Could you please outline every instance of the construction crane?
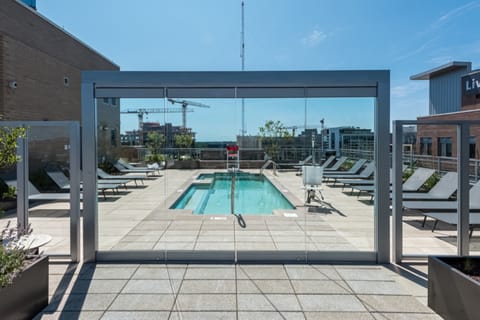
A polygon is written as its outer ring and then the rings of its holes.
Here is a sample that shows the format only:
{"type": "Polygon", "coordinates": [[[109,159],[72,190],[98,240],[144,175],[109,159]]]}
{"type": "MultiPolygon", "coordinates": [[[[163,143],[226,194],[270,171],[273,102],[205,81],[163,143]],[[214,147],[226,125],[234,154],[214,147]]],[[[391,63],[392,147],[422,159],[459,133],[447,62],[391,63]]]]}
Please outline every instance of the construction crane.
{"type": "Polygon", "coordinates": [[[296,129],[303,128],[308,129],[319,128],[322,130],[325,128],[324,123],[325,119],[323,117],[320,121],[320,125],[306,125],[308,126],[302,125],[294,125],[285,127],[285,129],[291,129],[292,131],[292,136],[295,136],[296,129]]]}
{"type": "Polygon", "coordinates": [[[137,114],[138,118],[138,129],[140,133],[139,138],[140,136],[140,144],[143,144],[143,119],[144,115],[147,115],[151,113],[180,113],[193,112],[193,109],[175,108],[137,108],[135,109],[126,109],[122,111],[119,112],[122,114],[137,114]]]}
{"type": "Polygon", "coordinates": [[[210,108],[210,106],[201,103],[185,100],[178,100],[170,98],[168,98],[168,102],[169,101],[173,104],[178,103],[176,104],[181,104],[182,108],[182,124],[183,130],[186,130],[186,118],[187,106],[192,106],[206,108],[210,108]]]}

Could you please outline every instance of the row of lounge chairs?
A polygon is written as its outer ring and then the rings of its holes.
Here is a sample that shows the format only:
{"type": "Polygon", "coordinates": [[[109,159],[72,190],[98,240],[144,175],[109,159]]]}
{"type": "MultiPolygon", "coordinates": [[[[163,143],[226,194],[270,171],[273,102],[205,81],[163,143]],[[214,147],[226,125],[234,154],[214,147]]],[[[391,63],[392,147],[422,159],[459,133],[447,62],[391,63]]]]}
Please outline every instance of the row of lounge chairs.
{"type": "MultiPolygon", "coordinates": [[[[118,167],[117,170],[123,175],[111,175],[99,168],[97,168],[97,173],[98,177],[97,186],[98,191],[103,195],[103,199],[106,199],[106,191],[110,190],[114,193],[119,193],[119,187],[123,187],[127,190],[127,183],[134,182],[136,187],[140,181],[143,186],[145,180],[148,176],[148,174],[160,176],[160,168],[158,165],[152,168],[146,167],[132,167],[128,164],[129,167],[122,165],[127,162],[120,160],[113,166],[118,167]]],[[[49,193],[41,192],[29,181],[28,189],[29,191],[29,201],[68,201],[70,197],[69,193],[63,192],[59,192],[49,193]]],[[[60,190],[66,191],[70,190],[70,182],[68,177],[59,169],[47,168],[45,171],[48,176],[60,190]]],[[[8,186],[16,188],[17,186],[17,180],[5,179],[4,181],[8,186]]],[[[83,200],[83,193],[80,194],[80,199],[83,200]]],[[[83,186],[81,182],[80,189],[82,192],[83,186]]]]}
{"type": "MultiPolygon", "coordinates": [[[[432,231],[437,227],[439,221],[456,226],[457,220],[457,202],[451,200],[457,189],[457,182],[458,176],[456,172],[448,172],[442,176],[438,182],[427,192],[417,192],[435,172],[435,170],[426,168],[416,168],[412,175],[403,183],[402,203],[403,209],[414,210],[421,213],[424,217],[422,227],[429,217],[435,220],[432,231]]],[[[343,184],[342,190],[346,187],[351,187],[352,191],[358,191],[358,197],[362,193],[366,193],[370,194],[373,201],[373,193],[375,189],[373,178],[375,167],[374,162],[369,162],[364,159],[356,161],[349,171],[330,170],[324,167],[323,170],[324,177],[323,181],[335,185],[338,183],[343,184]]],[[[474,229],[480,227],[480,212],[475,212],[480,210],[480,181],[478,181],[470,188],[470,235],[472,235],[474,229]]],[[[336,164],[345,162],[345,158],[341,157],[330,169],[334,168],[336,164]]],[[[390,193],[390,200],[392,196],[390,193]]]]}

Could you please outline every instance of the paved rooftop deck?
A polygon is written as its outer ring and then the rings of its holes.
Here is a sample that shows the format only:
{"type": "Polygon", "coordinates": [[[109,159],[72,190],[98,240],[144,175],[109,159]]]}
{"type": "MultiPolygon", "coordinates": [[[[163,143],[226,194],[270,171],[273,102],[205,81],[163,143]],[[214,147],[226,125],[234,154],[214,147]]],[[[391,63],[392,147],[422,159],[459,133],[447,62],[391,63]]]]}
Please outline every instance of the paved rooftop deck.
{"type": "Polygon", "coordinates": [[[50,304],[36,319],[234,319],[425,319],[441,319],[424,305],[426,291],[420,279],[420,284],[413,282],[384,266],[348,265],[215,265],[151,264],[88,264],[80,265],[50,264],[50,304]]]}
{"type": "MultiPolygon", "coordinates": [[[[50,304],[38,319],[307,319],[438,319],[426,306],[426,265],[414,265],[419,271],[411,272],[412,266],[392,272],[398,266],[332,265],[241,265],[131,264],[99,264],[80,265],[50,264],[50,304]]],[[[195,215],[184,210],[170,210],[170,206],[186,187],[204,170],[169,170],[163,172],[163,176],[146,181],[145,186],[132,186],[99,202],[99,246],[101,250],[292,250],[330,250],[373,251],[373,206],[367,197],[356,198],[338,187],[324,186],[325,203],[321,206],[305,207],[302,203],[301,179],[292,172],[279,173],[277,177],[267,170],[266,175],[291,201],[298,205],[296,210],[286,210],[297,215],[289,218],[281,210],[266,216],[243,216],[247,227],[241,227],[232,215],[195,215]]],[[[440,224],[436,232],[430,232],[431,222],[425,228],[421,227],[423,216],[409,213],[404,219],[404,253],[455,254],[455,231],[452,227],[440,224]]],[[[69,253],[68,204],[59,202],[36,205],[31,207],[31,223],[36,233],[48,233],[54,238],[43,250],[47,253],[69,253]]],[[[478,236],[474,233],[472,248],[477,248],[478,236]]],[[[9,215],[2,220],[14,219],[9,215]]]]}

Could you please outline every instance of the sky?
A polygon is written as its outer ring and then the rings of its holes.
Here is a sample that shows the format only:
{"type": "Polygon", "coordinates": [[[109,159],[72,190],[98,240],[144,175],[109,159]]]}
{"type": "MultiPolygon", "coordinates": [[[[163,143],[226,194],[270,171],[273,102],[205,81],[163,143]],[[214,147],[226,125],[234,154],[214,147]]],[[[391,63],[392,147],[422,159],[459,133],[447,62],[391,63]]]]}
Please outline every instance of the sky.
{"type": "MultiPolygon", "coordinates": [[[[480,1],[442,0],[300,0],[245,0],[245,70],[355,70],[388,69],[391,73],[391,119],[405,120],[428,114],[428,81],[412,81],[410,76],[452,61],[471,61],[474,69],[480,68],[480,37],[476,28],[480,14],[480,1]]],[[[93,1],[37,0],[37,11],[114,62],[124,71],[136,70],[155,71],[194,71],[241,70],[240,46],[241,40],[241,0],[143,0],[139,1],[111,0],[93,1]]],[[[267,120],[280,120],[287,126],[317,126],[323,117],[326,127],[348,125],[373,128],[373,99],[289,99],[281,100],[245,100],[246,134],[257,134],[259,126],[267,120]]],[[[197,140],[230,139],[241,131],[241,102],[233,100],[202,100],[188,99],[211,105],[210,109],[194,108],[194,112],[187,113],[187,125],[197,131],[197,140]]],[[[135,107],[173,107],[162,100],[121,100],[122,108],[135,107]]],[[[181,125],[181,114],[151,114],[143,121],[166,121],[181,125]]],[[[137,128],[137,118],[133,115],[122,115],[122,131],[137,128]]]]}

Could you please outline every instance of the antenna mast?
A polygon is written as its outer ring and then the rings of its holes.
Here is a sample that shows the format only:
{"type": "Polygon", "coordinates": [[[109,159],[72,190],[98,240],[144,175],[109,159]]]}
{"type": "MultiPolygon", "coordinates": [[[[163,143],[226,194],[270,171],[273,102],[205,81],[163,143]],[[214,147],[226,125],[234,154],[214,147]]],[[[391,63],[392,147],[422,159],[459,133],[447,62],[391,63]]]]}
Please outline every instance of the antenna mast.
{"type": "MultiPolygon", "coordinates": [[[[245,67],[245,53],[244,32],[244,1],[242,1],[241,4],[241,55],[240,53],[241,61],[241,70],[244,71],[245,67]]],[[[243,144],[243,136],[244,136],[246,132],[245,127],[245,105],[243,97],[242,100],[242,109],[241,107],[242,115],[242,128],[241,132],[242,138],[242,146],[243,144]]]]}

